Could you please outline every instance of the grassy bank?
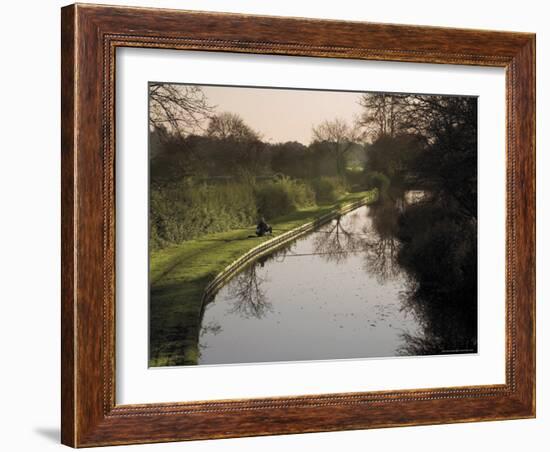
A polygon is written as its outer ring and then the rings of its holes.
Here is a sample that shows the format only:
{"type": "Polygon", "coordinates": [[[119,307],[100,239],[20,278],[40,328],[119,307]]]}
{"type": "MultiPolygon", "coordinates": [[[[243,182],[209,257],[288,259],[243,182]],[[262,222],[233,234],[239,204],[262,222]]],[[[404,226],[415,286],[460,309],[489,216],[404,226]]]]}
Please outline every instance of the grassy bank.
{"type": "MultiPolygon", "coordinates": [[[[255,226],[225,232],[209,234],[195,240],[189,240],[180,245],[174,245],[152,253],[150,264],[151,296],[150,315],[150,366],[163,366],[189,364],[196,364],[198,357],[198,346],[196,340],[200,326],[200,312],[202,295],[207,284],[224,268],[244,253],[271,237],[254,237],[255,226]]],[[[344,195],[335,203],[317,205],[301,209],[270,221],[273,228],[273,235],[276,236],[309,222],[341,206],[368,196],[370,192],[360,192],[344,195]]]]}

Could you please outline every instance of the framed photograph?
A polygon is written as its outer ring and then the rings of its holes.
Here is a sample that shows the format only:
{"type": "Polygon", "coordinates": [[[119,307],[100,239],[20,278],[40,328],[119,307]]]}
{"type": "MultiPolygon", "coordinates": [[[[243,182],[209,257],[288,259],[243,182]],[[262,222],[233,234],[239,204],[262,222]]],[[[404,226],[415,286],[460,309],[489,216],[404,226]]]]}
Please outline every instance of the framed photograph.
{"type": "Polygon", "coordinates": [[[62,8],[62,443],[78,447],[525,418],[535,417],[535,38],[534,34],[75,4],[62,8]]]}

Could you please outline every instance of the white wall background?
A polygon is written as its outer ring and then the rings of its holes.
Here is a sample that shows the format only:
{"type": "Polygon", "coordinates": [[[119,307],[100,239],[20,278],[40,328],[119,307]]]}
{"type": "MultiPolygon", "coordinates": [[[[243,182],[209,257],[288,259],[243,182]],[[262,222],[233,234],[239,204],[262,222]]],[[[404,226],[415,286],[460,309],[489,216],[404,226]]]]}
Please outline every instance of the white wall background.
{"type": "MultiPolygon", "coordinates": [[[[28,0],[24,2],[6,2],[2,5],[0,89],[0,131],[1,135],[0,192],[3,206],[0,224],[0,273],[2,282],[0,324],[2,354],[0,378],[0,448],[10,451],[44,451],[62,449],[59,444],[60,290],[60,236],[59,79],[59,49],[60,1],[28,0]]],[[[547,150],[550,136],[542,124],[549,124],[550,84],[550,34],[545,2],[535,0],[511,1],[505,0],[495,1],[464,0],[460,2],[389,0],[381,2],[362,2],[347,0],[291,1],[263,2],[256,0],[159,0],[112,0],[119,4],[280,15],[537,32],[538,100],[537,116],[538,172],[538,323],[538,416],[536,420],[513,421],[270,437],[124,447],[115,450],[253,451],[320,450],[360,451],[367,448],[413,452],[481,450],[492,449],[502,452],[520,450],[540,451],[548,450],[542,439],[550,428],[550,409],[547,348],[550,338],[544,327],[550,319],[550,310],[545,304],[545,295],[549,290],[548,265],[550,218],[546,206],[550,195],[550,178],[543,176],[550,168],[547,150]]]]}

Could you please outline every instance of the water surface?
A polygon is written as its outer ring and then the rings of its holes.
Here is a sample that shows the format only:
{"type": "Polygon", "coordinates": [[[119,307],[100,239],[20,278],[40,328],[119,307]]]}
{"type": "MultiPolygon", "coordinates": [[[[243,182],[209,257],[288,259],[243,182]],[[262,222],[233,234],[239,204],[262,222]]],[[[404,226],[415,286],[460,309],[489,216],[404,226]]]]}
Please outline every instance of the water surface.
{"type": "Polygon", "coordinates": [[[373,207],[363,206],[339,218],[300,238],[285,248],[248,266],[221,289],[206,307],[203,318],[199,344],[200,355],[199,364],[214,364],[384,357],[406,354],[407,338],[418,336],[422,331],[422,324],[404,302],[407,291],[415,281],[395,262],[399,244],[392,232],[398,209],[392,209],[388,212],[375,212],[373,207]]]}

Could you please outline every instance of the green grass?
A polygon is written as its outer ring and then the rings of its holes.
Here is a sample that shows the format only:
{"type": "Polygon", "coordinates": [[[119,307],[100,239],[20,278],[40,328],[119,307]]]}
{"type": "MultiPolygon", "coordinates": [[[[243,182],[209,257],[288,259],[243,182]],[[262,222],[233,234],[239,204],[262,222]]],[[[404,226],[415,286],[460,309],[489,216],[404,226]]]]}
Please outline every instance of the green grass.
{"type": "MultiPolygon", "coordinates": [[[[150,261],[150,354],[149,365],[153,367],[188,364],[196,364],[198,359],[198,348],[197,339],[201,321],[201,300],[205,287],[224,268],[247,251],[272,237],[255,237],[255,226],[251,224],[250,228],[236,229],[227,232],[211,234],[157,251],[152,253],[150,261]]],[[[335,203],[321,205],[305,208],[275,219],[270,222],[273,228],[273,237],[300,226],[348,203],[353,202],[368,196],[370,192],[358,192],[344,195],[335,203]]]]}

